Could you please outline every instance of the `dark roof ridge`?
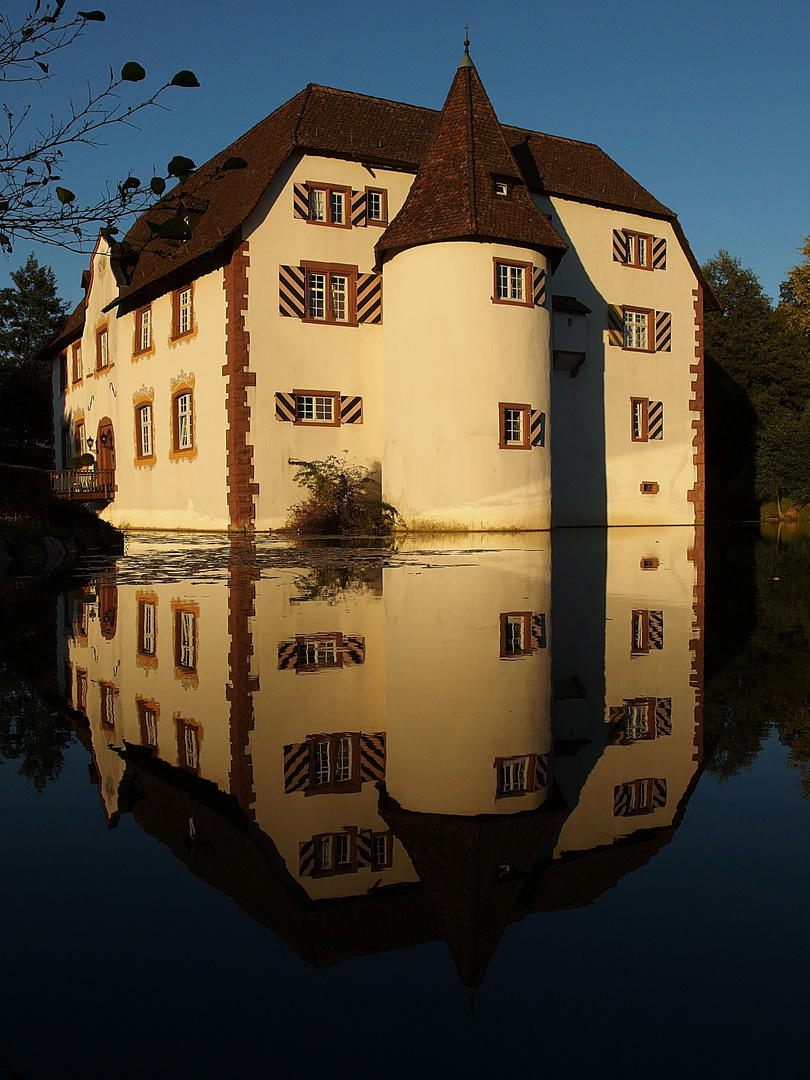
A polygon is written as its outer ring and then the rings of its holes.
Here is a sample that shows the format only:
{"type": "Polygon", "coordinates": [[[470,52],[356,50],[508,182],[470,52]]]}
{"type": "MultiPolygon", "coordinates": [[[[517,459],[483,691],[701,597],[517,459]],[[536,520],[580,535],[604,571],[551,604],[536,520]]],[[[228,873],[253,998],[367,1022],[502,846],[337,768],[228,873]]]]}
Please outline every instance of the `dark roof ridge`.
{"type": "Polygon", "coordinates": [[[395,99],[384,98],[377,95],[368,94],[357,91],[352,91],[316,83],[311,83],[306,87],[342,96],[394,105],[411,111],[416,110],[438,116],[441,111],[427,106],[416,105],[395,99]]]}
{"type": "Polygon", "coordinates": [[[305,88],[302,98],[301,106],[298,112],[291,134],[291,138],[294,145],[298,145],[298,133],[302,119],[315,84],[309,83],[305,88]]]}
{"type": "MultiPolygon", "coordinates": [[[[475,158],[475,139],[473,117],[472,82],[472,74],[475,70],[471,62],[469,66],[458,69],[465,73],[462,77],[466,79],[467,113],[467,145],[468,159],[467,163],[470,194],[469,212],[470,216],[470,227],[474,234],[478,231],[476,195],[475,158]]],[[[466,51],[464,56],[469,57],[466,51]]]]}

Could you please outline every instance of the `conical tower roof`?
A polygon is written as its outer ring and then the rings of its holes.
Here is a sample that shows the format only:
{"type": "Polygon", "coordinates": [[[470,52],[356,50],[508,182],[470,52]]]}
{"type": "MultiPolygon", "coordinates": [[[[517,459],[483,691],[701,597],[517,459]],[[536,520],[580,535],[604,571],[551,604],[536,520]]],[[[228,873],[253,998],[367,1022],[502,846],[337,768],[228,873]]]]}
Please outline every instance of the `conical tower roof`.
{"type": "Polygon", "coordinates": [[[503,241],[545,252],[555,266],[568,246],[534,203],[475,67],[467,52],[457,71],[441,113],[434,137],[404,204],[375,247],[381,260],[395,250],[440,241],[471,238],[492,241],[503,241]],[[496,181],[501,181],[507,194],[496,194],[496,181]]]}

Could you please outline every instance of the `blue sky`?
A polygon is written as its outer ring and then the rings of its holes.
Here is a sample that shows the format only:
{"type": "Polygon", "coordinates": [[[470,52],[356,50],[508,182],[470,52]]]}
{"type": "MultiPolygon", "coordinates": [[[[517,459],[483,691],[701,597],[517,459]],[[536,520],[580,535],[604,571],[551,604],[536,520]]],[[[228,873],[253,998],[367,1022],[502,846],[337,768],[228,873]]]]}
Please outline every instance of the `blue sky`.
{"type": "MultiPolygon", "coordinates": [[[[168,80],[177,69],[192,68],[202,84],[198,90],[172,90],[169,111],[153,110],[141,118],[141,129],[111,132],[104,147],[76,151],[63,169],[64,184],[91,197],[108,180],[163,171],[171,155],[182,152],[200,165],[311,81],[440,109],[463,51],[464,26],[469,22],[472,57],[501,121],[597,144],[678,216],[700,263],[724,247],[757,273],[767,294],[774,297],[810,227],[810,80],[807,75],[808,8],[795,0],[767,6],[752,0],[681,0],[666,2],[571,0],[550,5],[516,0],[506,5],[467,1],[383,0],[361,7],[309,0],[299,5],[252,2],[97,0],[107,15],[107,23],[90,25],[82,42],[53,65],[61,74],[45,90],[27,90],[34,111],[57,109],[71,93],[78,100],[87,81],[100,85],[108,69],[136,59],[148,70],[147,87],[168,80]]],[[[37,247],[37,257],[55,268],[62,294],[74,304],[80,297],[80,275],[88,257],[37,247]]],[[[3,278],[26,258],[32,247],[20,244],[3,269],[3,278]]],[[[6,9],[22,10],[20,0],[12,0],[6,9]]]]}

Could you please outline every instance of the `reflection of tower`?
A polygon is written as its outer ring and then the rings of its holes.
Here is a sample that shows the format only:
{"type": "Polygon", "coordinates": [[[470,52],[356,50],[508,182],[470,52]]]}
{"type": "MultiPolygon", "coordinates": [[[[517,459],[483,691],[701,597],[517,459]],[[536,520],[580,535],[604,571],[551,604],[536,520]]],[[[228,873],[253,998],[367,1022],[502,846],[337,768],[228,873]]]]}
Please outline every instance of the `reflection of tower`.
{"type": "Polygon", "coordinates": [[[703,537],[691,529],[555,533],[553,611],[549,538],[497,538],[497,550],[458,550],[458,539],[437,540],[430,555],[401,540],[398,551],[335,568],[332,552],[317,571],[275,564],[266,574],[254,544],[235,541],[224,557],[230,577],[198,584],[147,571],[79,589],[64,617],[66,690],[87,722],[86,736],[110,824],[126,809],[198,876],[223,890],[314,964],[427,940],[446,939],[464,985],[479,983],[505,926],[528,912],[585,904],[649,857],[672,836],[701,764],[703,537]]]}
{"type": "Polygon", "coordinates": [[[385,571],[386,710],[388,738],[387,792],[406,810],[437,814],[512,814],[536,808],[546,800],[549,788],[550,716],[550,546],[547,537],[542,549],[468,553],[440,569],[417,572],[385,571]]]}

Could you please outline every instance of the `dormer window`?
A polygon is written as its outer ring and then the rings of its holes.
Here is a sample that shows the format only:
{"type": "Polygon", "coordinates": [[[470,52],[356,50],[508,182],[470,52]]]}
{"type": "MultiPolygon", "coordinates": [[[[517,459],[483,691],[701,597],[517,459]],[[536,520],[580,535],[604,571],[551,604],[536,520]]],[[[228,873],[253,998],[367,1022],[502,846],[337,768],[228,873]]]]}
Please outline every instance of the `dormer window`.
{"type": "Polygon", "coordinates": [[[512,194],[512,180],[507,178],[503,178],[493,177],[493,195],[497,198],[510,199],[512,194]]]}

